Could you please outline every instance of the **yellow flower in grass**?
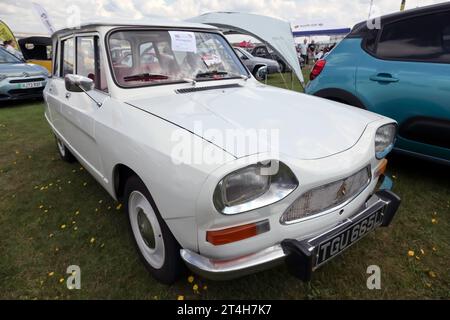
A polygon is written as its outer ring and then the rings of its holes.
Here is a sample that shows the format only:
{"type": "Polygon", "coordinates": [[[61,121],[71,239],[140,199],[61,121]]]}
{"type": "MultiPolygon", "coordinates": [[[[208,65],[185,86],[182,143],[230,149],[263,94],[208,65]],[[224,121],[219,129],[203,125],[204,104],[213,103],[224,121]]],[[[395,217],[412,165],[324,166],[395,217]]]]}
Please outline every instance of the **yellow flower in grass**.
{"type": "Polygon", "coordinates": [[[434,224],[437,224],[438,222],[438,220],[434,218],[433,217],[431,221],[433,225],[434,224]]]}
{"type": "Polygon", "coordinates": [[[78,229],[78,227],[76,226],[72,229],[75,231],[79,230],[78,229]]]}
{"type": "Polygon", "coordinates": [[[408,252],[408,256],[413,257],[415,256],[415,252],[413,250],[409,250],[408,252]]]}
{"type": "Polygon", "coordinates": [[[39,209],[41,209],[45,206],[41,205],[40,204],[39,209]]]}
{"type": "Polygon", "coordinates": [[[204,285],[203,288],[204,292],[205,291],[208,289],[207,285],[204,285]]]}
{"type": "Polygon", "coordinates": [[[63,225],[62,224],[60,228],[62,229],[65,229],[66,227],[66,225],[64,224],[63,225]]]}
{"type": "Polygon", "coordinates": [[[55,235],[52,233],[50,235],[49,233],[49,238],[51,238],[55,235]]]}
{"type": "Polygon", "coordinates": [[[422,249],[420,249],[421,254],[424,255],[425,255],[425,251],[422,249]]]}
{"type": "Polygon", "coordinates": [[[90,242],[92,245],[95,241],[95,239],[93,236],[90,240],[90,242]]]}
{"type": "Polygon", "coordinates": [[[198,291],[199,288],[197,284],[194,284],[193,287],[193,291],[198,291]]]}
{"type": "Polygon", "coordinates": [[[60,278],[59,281],[61,283],[65,282],[64,281],[64,278],[60,278]]]}
{"type": "Polygon", "coordinates": [[[116,206],[116,210],[120,210],[122,208],[122,204],[120,203],[116,206]]]}
{"type": "Polygon", "coordinates": [[[48,275],[50,277],[52,277],[54,274],[54,272],[49,272],[48,275]]]}
{"type": "Polygon", "coordinates": [[[76,211],[75,214],[75,215],[79,215],[80,213],[80,211],[76,211]]]}
{"type": "Polygon", "coordinates": [[[191,283],[193,283],[194,279],[194,277],[193,276],[189,276],[188,278],[188,282],[191,283]]]}
{"type": "Polygon", "coordinates": [[[436,246],[435,248],[434,246],[432,249],[433,252],[436,252],[437,250],[436,246]]]}
{"type": "Polygon", "coordinates": [[[177,298],[177,300],[184,300],[184,296],[183,295],[179,295],[177,298]]]}
{"type": "Polygon", "coordinates": [[[428,274],[431,278],[436,278],[437,276],[435,272],[431,271],[429,271],[428,274]]]}
{"type": "Polygon", "coordinates": [[[103,200],[99,200],[98,203],[101,204],[103,203],[103,200]]]}
{"type": "Polygon", "coordinates": [[[87,186],[87,182],[84,182],[83,185],[85,188],[87,186]]]}

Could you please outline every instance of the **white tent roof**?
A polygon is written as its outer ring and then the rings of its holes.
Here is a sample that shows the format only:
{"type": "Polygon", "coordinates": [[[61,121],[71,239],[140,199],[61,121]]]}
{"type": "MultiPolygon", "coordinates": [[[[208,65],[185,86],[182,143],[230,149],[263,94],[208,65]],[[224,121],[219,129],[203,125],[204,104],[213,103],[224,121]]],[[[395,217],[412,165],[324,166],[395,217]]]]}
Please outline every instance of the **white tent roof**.
{"type": "Polygon", "coordinates": [[[295,44],[290,24],[288,22],[265,16],[244,13],[230,12],[214,12],[201,15],[187,20],[187,21],[208,24],[218,27],[226,31],[230,30],[236,32],[244,34],[248,34],[258,39],[272,48],[290,67],[294,72],[300,81],[304,84],[304,81],[296,51],[295,44]]]}

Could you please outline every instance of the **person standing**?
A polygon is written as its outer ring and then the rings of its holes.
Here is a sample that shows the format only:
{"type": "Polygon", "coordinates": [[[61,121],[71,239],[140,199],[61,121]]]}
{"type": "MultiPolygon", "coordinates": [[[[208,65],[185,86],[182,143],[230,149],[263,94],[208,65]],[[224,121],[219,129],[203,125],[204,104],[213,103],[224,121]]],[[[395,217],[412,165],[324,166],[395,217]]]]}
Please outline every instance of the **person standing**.
{"type": "Polygon", "coordinates": [[[314,64],[314,61],[316,53],[316,47],[315,42],[316,41],[312,40],[308,47],[308,59],[310,63],[312,61],[314,64]]]}
{"type": "Polygon", "coordinates": [[[308,63],[308,43],[307,39],[304,39],[304,42],[299,45],[300,50],[300,54],[303,59],[305,64],[307,65],[308,63]]]}
{"type": "Polygon", "coordinates": [[[21,53],[17,50],[14,48],[12,44],[13,44],[12,40],[5,40],[3,43],[4,48],[10,53],[17,57],[21,59],[23,58],[21,53]]]}

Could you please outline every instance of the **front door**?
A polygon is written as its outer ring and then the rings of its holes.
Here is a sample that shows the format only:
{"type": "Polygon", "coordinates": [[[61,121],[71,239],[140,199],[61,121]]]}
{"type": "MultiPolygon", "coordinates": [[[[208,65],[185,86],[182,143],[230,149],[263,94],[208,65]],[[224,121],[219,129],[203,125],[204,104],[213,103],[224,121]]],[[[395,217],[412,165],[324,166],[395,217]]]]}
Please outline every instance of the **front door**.
{"type": "Polygon", "coordinates": [[[103,110],[96,102],[103,103],[109,96],[103,91],[105,90],[104,77],[101,77],[101,71],[103,67],[100,62],[98,37],[94,35],[83,35],[64,40],[61,45],[62,49],[63,60],[62,64],[63,76],[69,73],[73,73],[90,78],[95,82],[96,88],[87,93],[81,92],[70,92],[63,88],[63,100],[61,111],[64,120],[63,135],[67,142],[78,158],[97,179],[104,180],[104,172],[95,134],[96,120],[101,114],[103,110]]]}

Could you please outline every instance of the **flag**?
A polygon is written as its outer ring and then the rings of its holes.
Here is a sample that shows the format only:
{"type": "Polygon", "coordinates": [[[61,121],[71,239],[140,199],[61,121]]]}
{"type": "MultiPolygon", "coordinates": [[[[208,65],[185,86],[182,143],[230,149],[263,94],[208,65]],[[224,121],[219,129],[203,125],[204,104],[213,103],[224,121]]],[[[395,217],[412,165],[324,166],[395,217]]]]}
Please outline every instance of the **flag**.
{"type": "Polygon", "coordinates": [[[48,14],[44,7],[41,6],[41,5],[34,2],[32,3],[33,7],[33,8],[36,13],[40,18],[42,22],[47,29],[50,35],[54,33],[55,31],[55,29],[52,23],[51,22],[48,14]]]}

